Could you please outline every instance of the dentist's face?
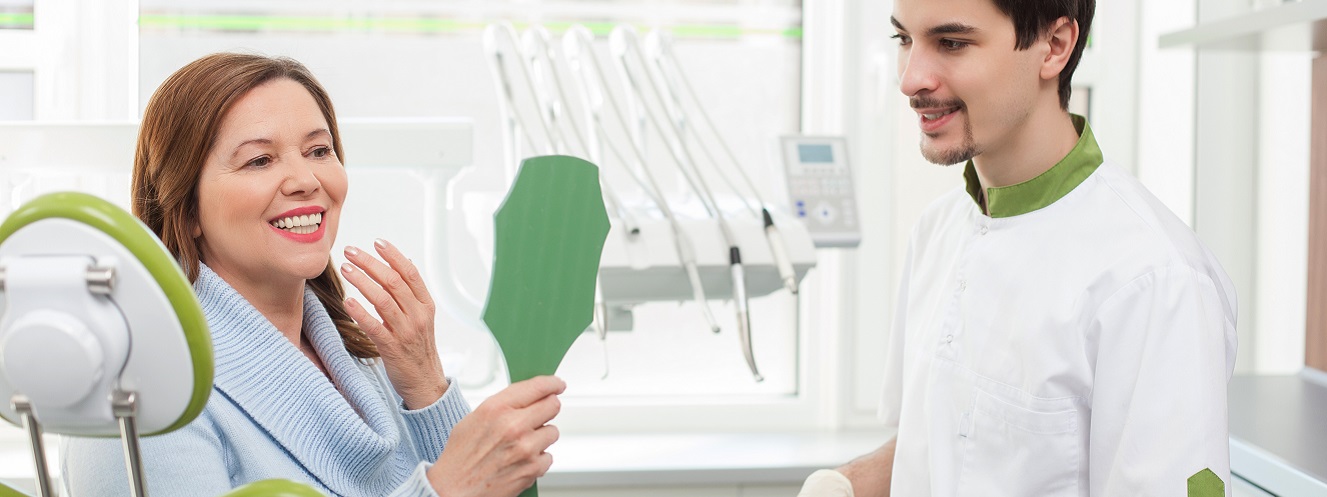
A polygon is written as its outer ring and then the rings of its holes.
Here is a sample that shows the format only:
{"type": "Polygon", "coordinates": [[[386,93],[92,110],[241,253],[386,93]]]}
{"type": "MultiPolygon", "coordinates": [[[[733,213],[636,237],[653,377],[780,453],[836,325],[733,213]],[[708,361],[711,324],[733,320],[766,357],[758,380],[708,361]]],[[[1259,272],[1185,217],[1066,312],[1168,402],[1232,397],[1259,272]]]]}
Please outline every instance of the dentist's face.
{"type": "Polygon", "coordinates": [[[289,79],[278,79],[254,88],[237,101],[223,118],[220,132],[204,165],[199,182],[197,203],[199,224],[194,235],[199,240],[202,261],[233,284],[239,281],[257,282],[316,278],[327,266],[347,188],[347,174],[335,154],[330,128],[314,99],[302,85],[289,79]]]}
{"type": "Polygon", "coordinates": [[[1026,119],[1031,112],[1039,87],[1037,50],[1016,50],[1016,33],[1012,20],[998,9],[992,0],[897,0],[892,18],[899,42],[898,65],[901,91],[909,97],[909,104],[918,115],[923,156],[931,162],[945,165],[964,162],[1005,141],[1026,119]]]}

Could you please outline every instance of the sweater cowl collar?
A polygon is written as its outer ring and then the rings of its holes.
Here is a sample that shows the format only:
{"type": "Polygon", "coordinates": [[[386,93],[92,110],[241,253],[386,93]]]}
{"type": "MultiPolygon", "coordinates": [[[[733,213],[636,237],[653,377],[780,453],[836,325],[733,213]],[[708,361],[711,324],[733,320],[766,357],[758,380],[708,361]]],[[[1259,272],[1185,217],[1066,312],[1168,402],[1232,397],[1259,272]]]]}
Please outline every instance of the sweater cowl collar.
{"type": "Polygon", "coordinates": [[[404,480],[409,475],[383,474],[394,470],[391,461],[395,452],[410,449],[401,443],[401,434],[382,388],[371,377],[371,366],[360,363],[346,351],[340,335],[323,306],[311,290],[306,287],[303,305],[303,328],[335,384],[298,350],[269,320],[210,268],[202,264],[194,288],[213,336],[216,370],[213,388],[233,402],[282,447],[286,449],[320,483],[337,494],[355,493],[352,489],[362,490],[373,482],[383,482],[382,496],[390,492],[390,483],[404,480]]]}

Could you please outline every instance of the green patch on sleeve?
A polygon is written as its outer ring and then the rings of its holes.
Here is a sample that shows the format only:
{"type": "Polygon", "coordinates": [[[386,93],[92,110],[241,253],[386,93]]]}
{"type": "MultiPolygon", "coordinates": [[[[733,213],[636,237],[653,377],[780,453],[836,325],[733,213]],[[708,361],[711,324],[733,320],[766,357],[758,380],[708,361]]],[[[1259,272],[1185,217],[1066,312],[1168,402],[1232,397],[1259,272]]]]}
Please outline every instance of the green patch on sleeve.
{"type": "Polygon", "coordinates": [[[1187,497],[1225,497],[1225,492],[1224,483],[1214,472],[1209,469],[1205,468],[1189,478],[1187,482],[1187,497]]]}

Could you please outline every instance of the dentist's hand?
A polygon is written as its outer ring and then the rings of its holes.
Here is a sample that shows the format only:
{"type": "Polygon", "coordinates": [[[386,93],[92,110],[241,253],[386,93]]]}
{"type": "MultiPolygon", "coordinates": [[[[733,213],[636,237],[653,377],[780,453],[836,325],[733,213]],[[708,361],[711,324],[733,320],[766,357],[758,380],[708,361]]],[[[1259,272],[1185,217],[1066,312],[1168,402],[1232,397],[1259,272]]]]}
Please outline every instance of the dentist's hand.
{"type": "Polygon", "coordinates": [[[433,404],[445,393],[448,387],[439,356],[434,331],[435,305],[420,273],[413,263],[396,248],[379,238],[373,245],[386,264],[356,247],[346,246],[345,255],[350,262],[341,266],[342,275],[360,291],[376,310],[382,321],[377,320],[353,297],[345,301],[346,311],[374,343],[381,355],[387,375],[408,409],[420,409],[433,404]]]}
{"type": "Polygon", "coordinates": [[[556,377],[542,376],[513,384],[485,401],[456,425],[443,452],[436,463],[428,472],[429,481],[440,497],[515,497],[547,472],[552,463],[552,456],[544,451],[560,437],[557,428],[547,424],[560,410],[560,401],[557,396],[565,390],[565,383],[556,377]]]}

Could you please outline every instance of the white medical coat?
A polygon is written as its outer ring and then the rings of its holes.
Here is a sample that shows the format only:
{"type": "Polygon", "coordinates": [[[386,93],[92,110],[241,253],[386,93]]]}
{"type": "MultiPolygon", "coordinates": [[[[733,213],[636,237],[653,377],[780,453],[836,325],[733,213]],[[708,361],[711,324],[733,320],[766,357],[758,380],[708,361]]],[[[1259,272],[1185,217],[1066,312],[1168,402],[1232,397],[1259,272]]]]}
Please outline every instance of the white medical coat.
{"type": "Polygon", "coordinates": [[[1187,479],[1208,468],[1230,488],[1226,385],[1235,365],[1237,297],[1227,275],[1193,232],[1131,176],[1107,161],[1066,195],[1038,210],[1007,218],[991,218],[960,188],[930,206],[914,231],[900,287],[880,416],[898,431],[891,496],[1032,497],[1077,496],[1185,496],[1187,479]]]}

